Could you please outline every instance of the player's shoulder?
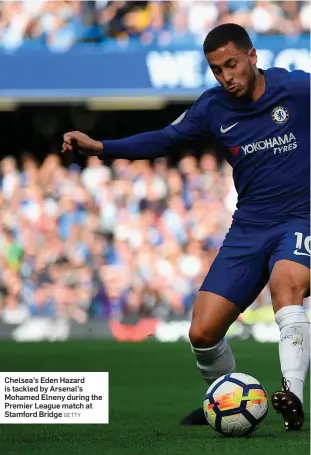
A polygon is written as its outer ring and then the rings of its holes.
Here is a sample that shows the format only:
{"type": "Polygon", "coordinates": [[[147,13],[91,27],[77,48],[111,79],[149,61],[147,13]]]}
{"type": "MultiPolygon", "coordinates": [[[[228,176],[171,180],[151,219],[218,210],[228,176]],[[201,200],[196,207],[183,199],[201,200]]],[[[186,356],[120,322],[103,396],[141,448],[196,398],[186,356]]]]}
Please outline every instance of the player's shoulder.
{"type": "Polygon", "coordinates": [[[212,101],[217,101],[226,98],[227,95],[226,92],[222,86],[218,85],[207,90],[209,99],[212,101]]]}
{"type": "Polygon", "coordinates": [[[216,86],[210,88],[206,90],[197,98],[196,103],[199,106],[209,106],[209,107],[215,103],[216,102],[223,98],[225,91],[221,86],[216,86]]]}
{"type": "Polygon", "coordinates": [[[277,78],[281,77],[283,79],[295,78],[299,78],[303,77],[310,78],[310,73],[307,72],[303,70],[298,69],[292,70],[290,71],[284,68],[278,67],[272,67],[270,68],[265,70],[265,74],[270,75],[268,76],[273,78],[277,78]]]}
{"type": "Polygon", "coordinates": [[[212,119],[215,109],[214,109],[216,102],[219,98],[221,91],[223,91],[222,87],[214,87],[206,90],[195,100],[191,107],[187,112],[187,116],[192,115],[196,116],[198,118],[200,117],[206,121],[206,115],[210,119],[212,119]]]}
{"type": "Polygon", "coordinates": [[[175,126],[185,122],[190,121],[201,122],[206,123],[207,119],[210,120],[213,118],[214,110],[210,108],[213,101],[217,95],[216,95],[219,90],[219,86],[214,88],[210,88],[206,90],[192,103],[190,107],[177,118],[171,125],[175,126]]]}
{"type": "Polygon", "coordinates": [[[295,70],[288,72],[288,77],[290,82],[290,86],[294,87],[296,89],[294,90],[305,91],[307,90],[309,94],[310,92],[310,73],[303,70],[295,70]]]}
{"type": "Polygon", "coordinates": [[[297,89],[297,87],[304,88],[309,88],[310,82],[310,73],[303,70],[294,70],[290,71],[284,68],[277,67],[273,67],[265,70],[265,75],[270,82],[274,83],[281,88],[282,86],[287,89],[293,88],[297,89]]]}

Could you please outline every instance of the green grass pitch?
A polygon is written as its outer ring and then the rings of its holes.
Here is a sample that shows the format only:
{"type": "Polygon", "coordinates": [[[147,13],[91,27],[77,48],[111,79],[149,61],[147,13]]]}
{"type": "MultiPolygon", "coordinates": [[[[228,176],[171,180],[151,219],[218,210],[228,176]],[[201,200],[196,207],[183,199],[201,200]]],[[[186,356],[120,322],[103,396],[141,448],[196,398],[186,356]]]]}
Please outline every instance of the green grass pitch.
{"type": "MultiPolygon", "coordinates": [[[[253,436],[234,440],[223,437],[208,427],[182,427],[178,425],[179,419],[190,410],[201,405],[206,388],[196,367],[189,345],[185,342],[168,344],[151,341],[135,344],[119,343],[112,341],[74,341],[55,343],[30,343],[20,344],[9,342],[0,342],[1,371],[108,371],[110,375],[110,424],[104,425],[0,425],[0,454],[7,455],[181,455],[237,454],[266,455],[309,454],[309,376],[307,382],[306,398],[307,422],[302,431],[295,433],[284,433],[282,419],[270,407],[268,416],[253,436]]],[[[261,344],[251,341],[233,341],[231,344],[237,360],[237,370],[252,375],[261,381],[269,394],[280,388],[280,374],[277,344],[261,344]]]]}

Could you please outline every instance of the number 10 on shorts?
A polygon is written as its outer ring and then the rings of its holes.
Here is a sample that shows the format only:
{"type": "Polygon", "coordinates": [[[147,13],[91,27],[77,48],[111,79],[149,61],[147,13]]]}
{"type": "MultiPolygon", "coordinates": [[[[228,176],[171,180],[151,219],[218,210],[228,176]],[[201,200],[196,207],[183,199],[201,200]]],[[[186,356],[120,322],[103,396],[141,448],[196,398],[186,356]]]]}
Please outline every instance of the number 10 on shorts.
{"type": "Polygon", "coordinates": [[[311,254],[311,236],[306,236],[304,240],[303,237],[303,233],[299,232],[295,232],[296,240],[296,248],[294,252],[295,255],[301,255],[310,256],[311,254]],[[305,247],[306,252],[302,251],[305,247]]]}

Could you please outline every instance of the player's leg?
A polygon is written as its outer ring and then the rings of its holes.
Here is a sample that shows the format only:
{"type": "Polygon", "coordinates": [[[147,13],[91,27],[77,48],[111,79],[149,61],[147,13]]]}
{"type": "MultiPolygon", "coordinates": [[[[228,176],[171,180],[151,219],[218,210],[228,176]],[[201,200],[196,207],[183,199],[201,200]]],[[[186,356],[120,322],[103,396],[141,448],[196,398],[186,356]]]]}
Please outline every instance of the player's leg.
{"type": "Polygon", "coordinates": [[[275,315],[275,319],[279,326],[280,332],[279,354],[283,380],[283,391],[274,393],[272,397],[272,404],[278,412],[283,414],[286,430],[298,429],[302,426],[304,419],[302,407],[304,382],[308,371],[310,359],[310,325],[303,304],[304,297],[308,294],[310,287],[310,248],[308,242],[310,242],[308,221],[301,229],[305,234],[292,231],[281,239],[280,245],[271,260],[270,268],[272,268],[270,283],[270,288],[275,315]],[[297,248],[297,234],[301,235],[303,239],[308,239],[305,243],[306,248],[297,248]]]}
{"type": "Polygon", "coordinates": [[[201,372],[208,386],[221,375],[230,373],[235,371],[235,361],[232,352],[226,339],[225,335],[231,325],[238,317],[241,311],[237,305],[222,296],[206,291],[200,291],[194,305],[192,321],[189,333],[189,337],[193,353],[195,354],[197,367],[201,372]]]}
{"type": "MultiPolygon", "coordinates": [[[[239,309],[234,303],[219,295],[206,291],[200,291],[194,304],[192,319],[189,335],[192,350],[196,358],[196,364],[208,386],[215,380],[222,375],[231,373],[235,371],[235,360],[227,340],[224,338],[227,331],[231,324],[236,320],[240,313],[239,309]]],[[[206,425],[207,423],[202,406],[183,418],[180,423],[183,425],[206,425]]]]}
{"type": "Polygon", "coordinates": [[[304,382],[308,371],[310,359],[310,325],[303,304],[303,300],[310,286],[310,272],[308,268],[303,265],[286,260],[281,260],[275,264],[274,268],[271,275],[270,287],[276,321],[280,329],[279,355],[283,380],[283,391],[274,393],[272,397],[272,404],[277,411],[283,414],[285,426],[285,430],[298,429],[303,425],[304,419],[304,415],[302,407],[304,382]]]}
{"type": "MultiPolygon", "coordinates": [[[[235,227],[228,235],[222,247],[200,289],[199,294],[195,302],[189,336],[192,349],[196,359],[196,363],[208,386],[218,377],[235,371],[235,361],[227,341],[224,337],[229,327],[246,308],[255,300],[266,284],[269,276],[267,256],[260,245],[260,238],[255,245],[253,228],[250,232],[243,228],[243,233],[239,227],[235,227]]],[[[181,423],[191,424],[191,414],[181,423]]]]}

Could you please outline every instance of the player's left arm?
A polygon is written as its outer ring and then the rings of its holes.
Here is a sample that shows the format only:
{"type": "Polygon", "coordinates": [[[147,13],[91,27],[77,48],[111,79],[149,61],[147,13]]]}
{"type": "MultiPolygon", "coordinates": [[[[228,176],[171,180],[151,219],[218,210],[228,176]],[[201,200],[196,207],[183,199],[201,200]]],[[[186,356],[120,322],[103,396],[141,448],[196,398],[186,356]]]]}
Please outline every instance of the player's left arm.
{"type": "Polygon", "coordinates": [[[211,115],[211,111],[208,105],[208,100],[209,96],[206,91],[193,105],[176,120],[162,129],[138,134],[121,139],[97,141],[93,140],[83,133],[79,132],[71,132],[64,135],[63,153],[75,149],[86,155],[95,155],[102,159],[108,158],[137,160],[150,159],[168,155],[173,151],[180,147],[194,142],[205,136],[209,133],[209,119],[211,115]]]}

